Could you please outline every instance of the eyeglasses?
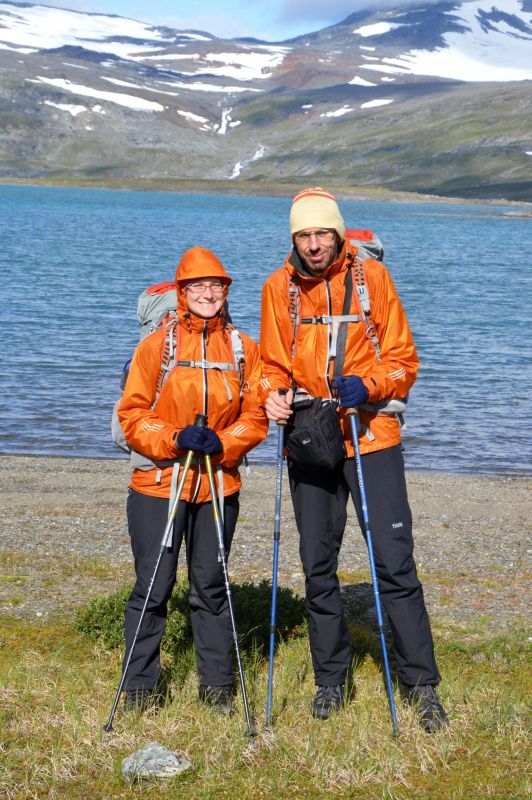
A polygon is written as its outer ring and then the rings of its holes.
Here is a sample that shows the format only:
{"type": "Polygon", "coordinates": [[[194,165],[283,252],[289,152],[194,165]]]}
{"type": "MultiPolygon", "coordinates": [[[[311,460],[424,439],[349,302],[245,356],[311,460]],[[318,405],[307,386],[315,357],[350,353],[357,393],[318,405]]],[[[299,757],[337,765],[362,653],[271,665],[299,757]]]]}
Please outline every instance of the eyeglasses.
{"type": "Polygon", "coordinates": [[[194,283],[186,285],[185,289],[192,294],[199,296],[205,294],[206,291],[209,290],[214,294],[219,295],[223,294],[225,288],[223,283],[219,281],[213,281],[209,283],[194,283]]]}
{"type": "Polygon", "coordinates": [[[302,244],[306,244],[310,241],[311,237],[315,237],[319,242],[324,244],[331,243],[336,235],[336,231],[332,229],[320,229],[313,231],[302,231],[295,234],[294,238],[297,243],[302,244]]]}

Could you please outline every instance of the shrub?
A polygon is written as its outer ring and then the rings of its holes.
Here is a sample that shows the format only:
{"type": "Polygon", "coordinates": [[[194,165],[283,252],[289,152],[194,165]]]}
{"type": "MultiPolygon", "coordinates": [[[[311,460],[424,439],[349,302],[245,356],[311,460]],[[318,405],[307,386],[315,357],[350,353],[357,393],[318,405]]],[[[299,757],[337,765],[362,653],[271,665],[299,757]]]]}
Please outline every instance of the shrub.
{"type": "MultiPolygon", "coordinates": [[[[242,649],[249,652],[258,651],[259,655],[267,654],[269,644],[271,587],[268,581],[264,580],[257,584],[249,582],[231,584],[236,621],[242,649]]],[[[123,647],[123,626],[124,612],[130,589],[124,588],[108,596],[96,599],[77,614],[75,622],[76,629],[107,648],[123,647]]],[[[161,646],[163,652],[175,658],[192,645],[192,635],[188,599],[188,581],[182,580],[177,582],[168,605],[168,620],[161,646]]],[[[294,594],[289,588],[279,586],[277,598],[277,637],[284,640],[304,635],[306,631],[304,599],[294,594]]]]}
{"type": "Polygon", "coordinates": [[[126,587],[108,596],[95,599],[88,606],[77,613],[75,620],[75,629],[86,635],[92,640],[101,644],[110,649],[123,646],[124,640],[123,633],[124,611],[131,589],[126,587]]]}

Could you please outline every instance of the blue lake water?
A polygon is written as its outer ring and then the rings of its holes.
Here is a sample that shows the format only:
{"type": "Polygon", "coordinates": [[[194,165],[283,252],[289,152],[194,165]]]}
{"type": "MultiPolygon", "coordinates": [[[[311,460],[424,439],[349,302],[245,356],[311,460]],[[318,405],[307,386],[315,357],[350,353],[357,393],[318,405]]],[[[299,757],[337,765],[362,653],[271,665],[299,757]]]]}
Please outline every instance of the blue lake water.
{"type": "MultiPolygon", "coordinates": [[[[120,370],[138,341],[136,297],[145,286],[173,278],[180,255],[190,246],[203,245],[215,251],[232,275],[231,312],[237,326],[257,338],[261,285],[269,273],[281,265],[289,249],[288,218],[290,199],[32,187],[0,186],[0,328],[2,347],[0,366],[0,453],[65,456],[123,457],[110,438],[110,411],[119,393],[120,370]]],[[[502,216],[496,206],[347,201],[339,201],[347,223],[353,227],[370,227],[379,233],[385,246],[385,260],[405,306],[421,359],[420,374],[410,396],[404,440],[407,469],[487,474],[530,474],[530,336],[532,218],[502,216]]],[[[251,462],[272,462],[276,456],[274,431],[251,455],[251,462]]]]}

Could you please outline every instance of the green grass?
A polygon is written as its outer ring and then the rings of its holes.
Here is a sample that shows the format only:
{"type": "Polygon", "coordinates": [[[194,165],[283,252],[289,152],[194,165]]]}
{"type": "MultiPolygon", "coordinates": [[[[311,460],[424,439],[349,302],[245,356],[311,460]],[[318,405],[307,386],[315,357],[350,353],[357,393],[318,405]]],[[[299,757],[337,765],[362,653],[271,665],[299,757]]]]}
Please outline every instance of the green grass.
{"type": "Polygon", "coordinates": [[[523,625],[493,637],[481,625],[457,627],[437,622],[434,635],[443,678],[440,693],[451,717],[451,729],[430,737],[421,731],[410,708],[404,707],[396,693],[401,737],[393,739],[382,676],[374,649],[356,637],[355,697],[343,711],[327,722],[312,721],[308,711],[314,688],[307,639],[297,638],[281,643],[276,657],[273,732],[263,732],[268,665],[255,649],[244,651],[250,702],[260,733],[251,743],[247,738],[241,702],[236,716],[228,720],[197,704],[197,683],[190,648],[173,658],[165,653],[165,668],[172,675],[170,704],[139,717],[116,715],[114,732],[106,736],[101,732],[112,703],[120,671],[120,649],[109,650],[75,630],[71,623],[33,624],[7,619],[0,621],[0,726],[1,734],[0,796],[12,800],[51,798],[75,800],[120,798],[210,800],[228,798],[335,798],[452,800],[517,799],[530,797],[526,766],[530,758],[526,707],[530,696],[529,643],[523,625]],[[172,782],[138,786],[124,786],[120,773],[122,759],[151,740],[189,757],[194,769],[172,782]]]}
{"type": "MultiPolygon", "coordinates": [[[[23,573],[31,567],[34,573],[40,573],[43,584],[53,585],[59,580],[63,581],[72,577],[91,578],[103,578],[109,575],[111,568],[108,562],[102,559],[94,558],[82,559],[69,556],[59,556],[54,560],[53,565],[48,564],[44,567],[40,553],[20,553],[10,550],[0,550],[0,583],[30,583],[30,577],[23,573]]],[[[131,571],[122,565],[111,569],[120,574],[126,575],[131,571]]]]}
{"type": "Polygon", "coordinates": [[[28,579],[26,576],[16,575],[0,575],[0,584],[18,584],[27,583],[28,579]]]}

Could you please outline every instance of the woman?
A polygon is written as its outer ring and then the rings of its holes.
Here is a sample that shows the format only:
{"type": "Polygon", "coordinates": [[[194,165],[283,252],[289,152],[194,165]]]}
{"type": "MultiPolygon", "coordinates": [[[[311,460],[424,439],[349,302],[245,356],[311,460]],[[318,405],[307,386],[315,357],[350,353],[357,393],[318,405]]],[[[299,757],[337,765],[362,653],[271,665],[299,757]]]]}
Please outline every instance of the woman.
{"type": "Polygon", "coordinates": [[[128,524],[137,579],[126,607],[125,620],[126,653],[131,646],[159,551],[167,518],[172,487],[176,487],[179,468],[190,449],[196,454],[186,478],[176,514],[171,547],[164,553],[127,674],[125,708],[143,710],[154,697],[160,675],[160,643],[166,625],[167,603],[175,582],[180,543],[185,540],[190,588],[189,601],[200,683],[199,698],[226,713],[231,713],[234,688],[232,669],[232,631],[222,567],[218,557],[218,546],[208,480],[202,456],[209,453],[217,474],[226,549],[228,555],[238,516],[240,480],[238,466],[245,454],[265,438],[269,426],[259,403],[260,359],[256,343],[244,334],[236,334],[244,352],[240,376],[235,361],[234,335],[226,317],[226,302],[231,279],[219,259],[210,251],[197,246],[186,251],[177,267],[176,277],[178,321],[174,330],[176,362],[161,386],[161,362],[166,334],[161,328],[142,341],[136,350],[117,414],[128,443],[134,450],[156,463],[151,468],[133,470],[127,503],[128,524]],[[207,415],[208,427],[201,428],[193,424],[197,414],[207,415]]]}

